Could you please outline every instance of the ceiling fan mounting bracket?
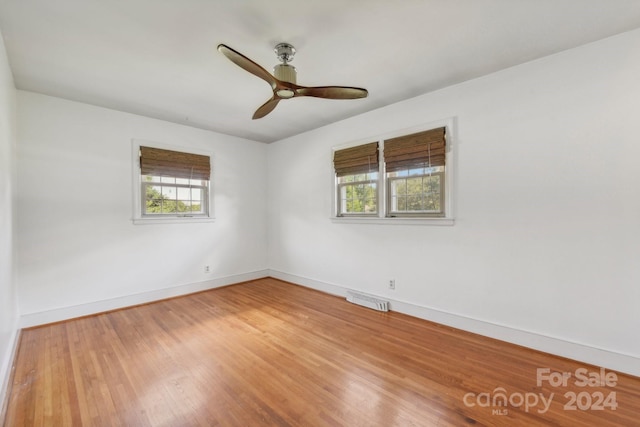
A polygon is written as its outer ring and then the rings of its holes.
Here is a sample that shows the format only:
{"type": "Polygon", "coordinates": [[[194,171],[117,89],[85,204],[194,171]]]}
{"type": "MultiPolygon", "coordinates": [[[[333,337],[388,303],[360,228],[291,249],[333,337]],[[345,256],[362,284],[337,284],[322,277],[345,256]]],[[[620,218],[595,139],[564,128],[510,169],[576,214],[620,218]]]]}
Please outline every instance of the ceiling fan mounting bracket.
{"type": "Polygon", "coordinates": [[[275,46],[274,51],[281,62],[285,64],[293,60],[293,58],[296,52],[295,48],[291,44],[285,43],[280,43],[275,46]]]}

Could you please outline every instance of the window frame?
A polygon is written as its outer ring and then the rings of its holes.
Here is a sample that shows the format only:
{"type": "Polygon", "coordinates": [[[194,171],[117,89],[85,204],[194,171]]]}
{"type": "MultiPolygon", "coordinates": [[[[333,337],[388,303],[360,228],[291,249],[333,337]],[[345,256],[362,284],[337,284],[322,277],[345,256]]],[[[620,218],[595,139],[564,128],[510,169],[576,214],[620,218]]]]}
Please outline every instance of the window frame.
{"type": "MultiPolygon", "coordinates": [[[[214,161],[214,157],[212,152],[196,148],[174,145],[139,139],[132,139],[132,163],[133,209],[132,222],[135,224],[155,224],[188,223],[215,222],[213,197],[214,161]],[[203,213],[190,214],[184,213],[148,214],[144,212],[146,205],[145,189],[147,185],[160,184],[144,182],[140,167],[140,148],[141,146],[207,156],[209,157],[211,169],[210,174],[210,178],[207,182],[205,195],[206,199],[205,201],[207,210],[203,213]]],[[[184,184],[170,184],[177,188],[184,184]]]]}
{"type": "Polygon", "coordinates": [[[339,204],[338,180],[332,166],[332,202],[330,220],[335,223],[414,225],[451,226],[455,224],[454,199],[455,193],[454,181],[456,161],[455,154],[457,134],[456,129],[456,117],[452,117],[434,121],[411,127],[397,130],[333,147],[332,153],[339,150],[365,144],[372,141],[378,141],[380,153],[377,188],[378,192],[377,215],[340,215],[338,210],[339,204]],[[444,214],[436,214],[408,213],[390,216],[390,196],[389,181],[386,172],[384,154],[384,144],[385,140],[421,132],[441,127],[445,127],[446,149],[445,155],[446,161],[443,184],[444,190],[441,195],[444,199],[444,214]]]}

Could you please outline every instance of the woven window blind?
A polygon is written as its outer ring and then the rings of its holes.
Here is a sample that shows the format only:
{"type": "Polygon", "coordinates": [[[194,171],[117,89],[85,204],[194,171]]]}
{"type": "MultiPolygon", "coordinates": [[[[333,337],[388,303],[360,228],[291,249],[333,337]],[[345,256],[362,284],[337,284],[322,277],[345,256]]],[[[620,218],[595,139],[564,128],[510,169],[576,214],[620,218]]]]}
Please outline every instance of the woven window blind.
{"type": "Polygon", "coordinates": [[[209,156],[174,151],[142,146],[140,148],[140,166],[142,175],[167,176],[204,180],[210,180],[210,160],[209,156]]]}
{"type": "Polygon", "coordinates": [[[427,167],[444,166],[446,154],[445,128],[444,127],[391,139],[385,141],[384,148],[384,155],[387,172],[397,171],[409,167],[418,167],[422,166],[427,167]]]}
{"type": "Polygon", "coordinates": [[[334,151],[334,169],[338,177],[349,175],[371,172],[377,172],[379,167],[379,160],[378,141],[366,144],[341,150],[334,151]]]}

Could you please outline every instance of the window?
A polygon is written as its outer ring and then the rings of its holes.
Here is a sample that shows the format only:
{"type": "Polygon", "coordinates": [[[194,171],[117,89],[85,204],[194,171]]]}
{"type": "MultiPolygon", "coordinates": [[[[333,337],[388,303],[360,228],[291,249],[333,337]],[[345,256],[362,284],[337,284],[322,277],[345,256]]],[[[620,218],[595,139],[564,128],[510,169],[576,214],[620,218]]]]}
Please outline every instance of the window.
{"type": "Polygon", "coordinates": [[[445,128],[443,127],[386,140],[384,144],[384,158],[386,171],[388,203],[386,215],[390,217],[406,216],[441,217],[445,215],[445,179],[446,165],[445,128]]]}
{"type": "Polygon", "coordinates": [[[335,218],[358,218],[379,219],[383,221],[401,222],[404,217],[409,221],[417,219],[447,219],[451,224],[450,180],[449,171],[450,167],[447,163],[447,156],[450,151],[447,146],[447,126],[441,126],[432,129],[382,138],[377,142],[334,150],[335,188],[335,218]]]}
{"type": "Polygon", "coordinates": [[[204,155],[164,149],[143,145],[134,145],[134,149],[138,147],[138,164],[136,180],[138,184],[136,191],[137,207],[133,219],[146,220],[184,220],[209,218],[210,208],[210,195],[209,186],[211,165],[209,156],[204,155]]]}
{"type": "Polygon", "coordinates": [[[379,163],[378,142],[366,144],[334,151],[334,168],[336,172],[337,194],[337,216],[362,215],[378,215],[378,187],[379,163]]]}

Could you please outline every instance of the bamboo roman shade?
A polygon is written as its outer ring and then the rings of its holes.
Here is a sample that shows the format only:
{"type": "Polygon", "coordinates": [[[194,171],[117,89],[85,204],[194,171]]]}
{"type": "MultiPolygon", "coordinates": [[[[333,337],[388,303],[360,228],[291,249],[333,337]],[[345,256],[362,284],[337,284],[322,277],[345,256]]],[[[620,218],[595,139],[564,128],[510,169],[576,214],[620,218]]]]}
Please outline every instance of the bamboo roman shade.
{"type": "Polygon", "coordinates": [[[426,167],[441,166],[445,166],[445,128],[443,127],[422,132],[391,139],[385,141],[384,148],[384,155],[387,172],[397,171],[409,167],[422,166],[426,167]]]}
{"type": "Polygon", "coordinates": [[[181,152],[142,146],[140,148],[140,166],[142,175],[167,176],[204,180],[210,180],[210,160],[209,156],[181,152]]]}
{"type": "Polygon", "coordinates": [[[338,150],[334,152],[334,166],[337,177],[370,172],[377,172],[379,167],[378,142],[370,143],[354,147],[338,150]]]}

